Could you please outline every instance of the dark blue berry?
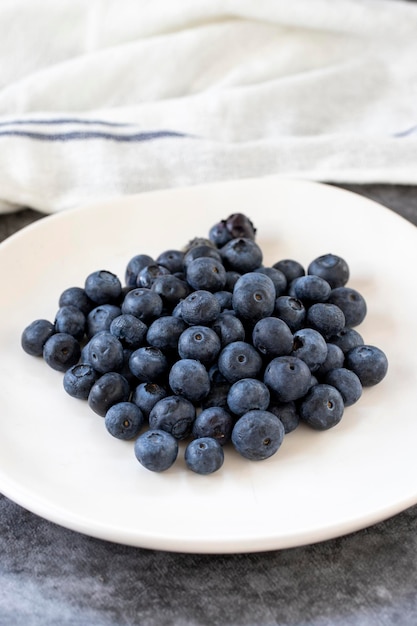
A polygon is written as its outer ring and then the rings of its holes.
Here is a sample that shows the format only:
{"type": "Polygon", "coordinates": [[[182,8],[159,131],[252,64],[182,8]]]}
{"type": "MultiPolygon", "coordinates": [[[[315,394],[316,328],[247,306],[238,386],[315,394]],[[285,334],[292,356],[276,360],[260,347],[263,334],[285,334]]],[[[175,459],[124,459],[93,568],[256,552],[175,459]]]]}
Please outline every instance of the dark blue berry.
{"type": "Polygon", "coordinates": [[[71,305],[65,305],[58,310],[55,317],[55,326],[56,332],[61,332],[70,334],[79,341],[83,339],[86,329],[86,317],[79,308],[71,305]]]}
{"type": "Polygon", "coordinates": [[[148,328],[143,322],[133,315],[127,314],[123,314],[113,319],[110,325],[109,331],[113,335],[121,342],[122,346],[131,350],[137,349],[143,345],[147,334],[148,328]]]}
{"type": "Polygon", "coordinates": [[[151,264],[146,266],[139,271],[137,278],[136,284],[138,288],[146,288],[150,289],[154,283],[157,278],[166,275],[170,275],[170,270],[164,266],[156,263],[151,264]]]}
{"type": "Polygon", "coordinates": [[[235,271],[243,274],[247,272],[252,272],[262,265],[263,256],[262,251],[256,242],[251,239],[245,238],[235,238],[226,243],[220,250],[221,256],[226,269],[235,271]]]}
{"type": "Polygon", "coordinates": [[[100,377],[93,385],[88,396],[88,404],[91,409],[100,416],[104,417],[110,407],[114,404],[129,400],[130,388],[128,381],[120,373],[114,372],[107,372],[100,377]]]}
{"type": "Polygon", "coordinates": [[[43,349],[46,342],[55,332],[55,327],[53,323],[45,319],[39,319],[30,323],[23,331],[21,337],[21,346],[26,353],[32,356],[43,356],[43,349]]]}
{"type": "Polygon", "coordinates": [[[128,401],[113,404],[106,413],[105,418],[105,427],[110,434],[116,438],[123,440],[129,440],[134,438],[139,434],[144,422],[144,417],[141,411],[137,405],[128,401]]]}
{"type": "Polygon", "coordinates": [[[90,363],[97,372],[102,373],[119,370],[123,364],[124,356],[123,347],[120,341],[108,331],[101,331],[93,336],[83,350],[83,359],[90,363]]]}
{"type": "Polygon", "coordinates": [[[224,289],[226,282],[226,271],[221,261],[207,257],[201,257],[195,259],[187,265],[186,272],[186,278],[189,285],[195,290],[206,290],[211,292],[215,292],[224,289]]]}
{"type": "Polygon", "coordinates": [[[184,258],[185,254],[182,250],[170,249],[161,253],[156,259],[156,263],[165,267],[173,274],[178,272],[182,272],[184,263],[184,258]]]}
{"type": "Polygon", "coordinates": [[[178,353],[182,359],[196,359],[207,365],[211,364],[216,360],[221,348],[221,344],[220,339],[216,332],[211,328],[200,325],[197,325],[186,328],[180,336],[178,342],[178,353]]]}
{"type": "Polygon", "coordinates": [[[245,341],[245,329],[242,323],[238,317],[227,312],[222,312],[211,327],[216,333],[220,339],[221,347],[223,347],[230,343],[237,341],[245,341]]]}
{"type": "Polygon", "coordinates": [[[287,402],[296,400],[304,396],[307,391],[310,387],[311,379],[311,372],[307,364],[302,360],[294,356],[283,356],[272,359],[265,368],[264,377],[264,381],[272,393],[274,400],[281,402],[287,402]]]}
{"type": "Polygon", "coordinates": [[[343,311],[346,322],[346,326],[351,327],[358,326],[365,319],[367,312],[367,305],[363,296],[355,289],[345,286],[347,287],[340,287],[332,290],[327,301],[338,306],[343,311]]]}
{"type": "Polygon", "coordinates": [[[117,276],[111,272],[106,270],[99,270],[88,275],[85,281],[84,289],[88,297],[97,304],[111,303],[119,298],[122,288],[121,282],[117,276]]]}
{"type": "Polygon", "coordinates": [[[271,316],[274,310],[276,297],[274,284],[270,278],[266,275],[254,272],[248,272],[240,277],[236,283],[233,292],[233,307],[239,317],[254,323],[264,317],[271,316]]]}
{"type": "Polygon", "coordinates": [[[325,360],[315,371],[315,375],[319,378],[324,376],[328,372],[333,369],[343,367],[345,357],[344,353],[340,347],[335,344],[327,343],[327,355],[325,360]]]}
{"type": "Polygon", "coordinates": [[[228,407],[233,414],[240,416],[253,409],[267,410],[270,400],[270,393],[268,388],[263,382],[258,379],[250,378],[245,378],[237,381],[231,385],[227,399],[227,403],[228,407]]]}
{"type": "Polygon", "coordinates": [[[78,287],[69,287],[62,292],[59,298],[59,307],[68,306],[66,305],[76,306],[84,315],[88,315],[92,308],[96,306],[87,295],[84,288],[78,287]]]}
{"type": "Polygon", "coordinates": [[[48,338],[45,343],[43,349],[43,358],[49,367],[57,371],[64,372],[77,363],[81,355],[81,350],[79,342],[71,335],[64,333],[55,333],[48,338]]]}
{"type": "Polygon", "coordinates": [[[220,469],[224,462],[224,452],[222,447],[217,440],[209,437],[201,437],[203,438],[195,439],[188,443],[184,453],[184,459],[187,467],[192,471],[198,474],[204,475],[208,475],[213,473],[220,469]]]}
{"type": "Polygon", "coordinates": [[[282,320],[276,317],[265,317],[257,322],[254,327],[252,334],[252,341],[254,346],[260,353],[269,357],[275,357],[289,354],[292,350],[293,346],[293,334],[287,324],[282,320]]]}
{"type": "Polygon", "coordinates": [[[343,286],[348,282],[350,272],[348,265],[344,259],[334,254],[329,253],[321,256],[313,260],[307,268],[307,274],[319,276],[328,282],[332,289],[343,286]]]}
{"type": "Polygon", "coordinates": [[[306,315],[306,310],[303,303],[298,299],[294,297],[286,295],[278,297],[275,302],[274,313],[275,316],[283,320],[288,326],[293,333],[303,327],[306,315]]]}
{"type": "Polygon", "coordinates": [[[182,318],[173,316],[163,316],[153,321],[150,325],[147,332],[146,339],[147,343],[160,349],[164,352],[172,352],[177,350],[179,337],[187,327],[187,325],[182,318]]]}
{"type": "Polygon", "coordinates": [[[144,382],[137,385],[133,392],[131,400],[140,408],[144,416],[148,418],[150,412],[157,402],[168,395],[166,388],[158,383],[152,382],[144,382]]]}
{"type": "Polygon", "coordinates": [[[286,294],[287,284],[287,280],[285,275],[279,269],[272,267],[263,267],[253,270],[257,273],[262,273],[269,277],[272,281],[275,287],[276,297],[286,294]]]}
{"type": "Polygon", "coordinates": [[[247,459],[256,461],[266,459],[274,455],[282,444],[285,433],[283,424],[275,415],[268,411],[252,410],[240,417],[237,421],[233,428],[231,438],[233,444],[238,453],[247,459]]]}
{"type": "Polygon", "coordinates": [[[293,280],[289,286],[288,294],[300,300],[305,304],[310,305],[315,302],[322,302],[326,301],[330,294],[331,290],[330,284],[321,277],[313,275],[305,275],[307,276],[302,276],[293,280]]]}
{"type": "Polygon", "coordinates": [[[140,435],[136,440],[134,446],[134,452],[137,459],[142,466],[151,471],[158,472],[162,472],[168,470],[174,463],[178,455],[178,441],[171,435],[165,431],[157,429],[151,429],[140,435]]]}
{"type": "Polygon", "coordinates": [[[119,306],[111,304],[103,304],[92,309],[87,316],[86,333],[89,339],[99,332],[105,330],[109,332],[112,321],[117,317],[121,315],[121,310],[119,306]]]}
{"type": "Polygon", "coordinates": [[[339,391],[333,386],[326,384],[318,384],[312,387],[300,403],[299,408],[300,418],[311,427],[317,430],[326,430],[335,426],[341,421],[344,411],[344,406],[343,399],[339,391]]]}
{"type": "Polygon", "coordinates": [[[161,298],[165,306],[171,309],[189,294],[191,290],[187,282],[172,274],[168,274],[157,277],[153,282],[151,287],[152,291],[156,292],[161,298]]]}
{"type": "Polygon", "coordinates": [[[353,371],[358,377],[363,387],[374,386],[382,381],[386,375],[388,370],[388,361],[385,353],[378,347],[371,345],[362,345],[351,349],[347,353],[345,359],[345,367],[353,371]]]}
{"type": "Polygon", "coordinates": [[[176,394],[184,397],[194,403],[199,403],[202,399],[208,395],[211,386],[209,376],[207,371],[203,364],[197,360],[187,358],[183,358],[174,363],[171,368],[169,374],[169,384],[172,391],[176,394]]]}
{"type": "Polygon", "coordinates": [[[311,305],[307,312],[306,321],[309,326],[322,334],[327,339],[343,330],[345,326],[345,317],[341,309],[336,305],[328,302],[320,303],[322,302],[311,305]]]}
{"type": "Polygon", "coordinates": [[[196,410],[192,402],[181,396],[171,395],[159,400],[154,406],[150,412],[149,417],[149,425],[151,429],[161,429],[173,435],[176,439],[183,440],[190,436],[196,415],[196,410]]]}
{"type": "Polygon", "coordinates": [[[305,275],[305,270],[303,266],[298,261],[291,259],[283,259],[275,263],[274,263],[272,267],[281,271],[285,276],[287,280],[287,284],[290,284],[294,279],[299,277],[305,275]]]}
{"type": "Polygon", "coordinates": [[[131,314],[147,324],[160,316],[163,309],[163,302],[161,297],[157,293],[150,289],[144,288],[136,288],[127,293],[122,304],[121,310],[123,314],[131,314]]]}
{"type": "Polygon", "coordinates": [[[331,336],[328,340],[328,342],[337,345],[345,354],[353,348],[364,344],[364,340],[362,336],[358,331],[353,328],[348,328],[346,327],[335,335],[331,336]]]}
{"type": "Polygon", "coordinates": [[[133,351],[129,360],[129,366],[132,374],[136,377],[139,382],[152,382],[157,381],[168,371],[168,362],[167,358],[159,348],[152,346],[145,346],[133,351]]]}
{"type": "Polygon", "coordinates": [[[241,341],[236,341],[225,346],[221,351],[218,358],[218,366],[221,373],[226,379],[231,384],[242,378],[256,378],[260,373],[263,365],[261,356],[251,344],[241,341]]]}
{"type": "Polygon", "coordinates": [[[85,363],[79,363],[69,368],[65,373],[63,379],[63,385],[66,392],[72,397],[83,400],[87,400],[89,394],[92,387],[99,377],[99,373],[93,368],[91,364],[85,363]]]}
{"type": "Polygon", "coordinates": [[[222,446],[229,442],[234,422],[234,421],[228,410],[220,406],[212,406],[204,409],[197,415],[192,428],[192,436],[195,438],[210,437],[218,441],[218,443],[222,446]]]}
{"type": "Polygon", "coordinates": [[[268,411],[274,414],[282,423],[284,427],[285,435],[295,430],[298,426],[300,422],[300,418],[298,413],[297,404],[294,400],[290,402],[274,402],[268,406],[268,411]]]}
{"type": "Polygon", "coordinates": [[[220,314],[221,310],[220,304],[214,295],[210,292],[206,290],[197,290],[185,298],[180,304],[180,314],[184,321],[190,324],[202,325],[209,324],[215,321],[220,314]]]}
{"type": "Polygon", "coordinates": [[[145,254],[138,254],[131,258],[128,263],[125,270],[125,285],[132,287],[137,287],[137,278],[140,271],[145,267],[154,263],[155,263],[154,259],[150,256],[145,254]]]}
{"type": "Polygon", "coordinates": [[[304,328],[295,332],[293,336],[293,346],[292,355],[301,359],[307,364],[313,373],[325,360],[327,356],[327,344],[323,336],[316,330],[309,328],[304,328]]]}
{"type": "Polygon", "coordinates": [[[359,378],[353,371],[343,367],[336,368],[328,372],[324,379],[324,382],[336,388],[341,394],[345,407],[351,406],[359,400],[362,394],[362,385],[359,378]]]}

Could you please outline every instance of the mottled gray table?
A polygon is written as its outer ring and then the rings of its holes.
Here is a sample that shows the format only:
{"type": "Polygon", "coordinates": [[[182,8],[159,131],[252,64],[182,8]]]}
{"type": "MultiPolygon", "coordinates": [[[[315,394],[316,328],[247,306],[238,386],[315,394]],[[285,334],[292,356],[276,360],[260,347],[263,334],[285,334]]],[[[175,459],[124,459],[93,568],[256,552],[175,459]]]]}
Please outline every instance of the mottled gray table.
{"type": "MultiPolygon", "coordinates": [[[[371,528],[340,538],[309,546],[271,552],[222,556],[172,553],[132,548],[91,538],[47,522],[0,495],[0,626],[117,626],[137,624],[143,626],[187,625],[252,626],[331,626],[344,625],[377,626],[417,624],[417,505],[371,528]]],[[[381,202],[417,225],[417,188],[376,185],[358,186],[350,185],[345,187],[381,202]]],[[[28,209],[15,214],[0,216],[0,241],[42,215],[28,209]]]]}

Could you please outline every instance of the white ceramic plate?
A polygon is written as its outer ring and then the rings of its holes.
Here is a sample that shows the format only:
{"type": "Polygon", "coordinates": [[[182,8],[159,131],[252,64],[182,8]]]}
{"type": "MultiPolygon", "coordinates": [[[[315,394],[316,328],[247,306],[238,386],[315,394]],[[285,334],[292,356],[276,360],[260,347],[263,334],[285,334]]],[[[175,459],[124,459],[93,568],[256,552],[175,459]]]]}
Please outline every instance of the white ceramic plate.
{"type": "Polygon", "coordinates": [[[0,246],[1,289],[0,332],[0,489],[5,495],[26,508],[58,524],[95,537],[136,546],[174,551],[212,553],[246,552],[285,548],[324,540],[360,529],[393,515],[417,502],[417,332],[415,274],[417,263],[416,228],[387,209],[354,194],[320,184],[266,178],[145,194],[113,201],[48,217],[13,235],[0,246]],[[306,265],[315,257],[331,251],[344,257],[351,267],[350,285],[360,290],[368,301],[368,317],[359,329],[367,343],[377,345],[386,352],[390,363],[389,373],[381,384],[365,391],[359,403],[347,409],[340,425],[322,434],[303,426],[287,436],[277,454],[265,462],[249,462],[228,449],[222,470],[206,478],[186,470],[182,457],[167,473],[156,474],[143,469],[133,456],[133,444],[112,438],[105,429],[103,421],[83,403],[68,396],[62,389],[62,375],[48,368],[41,360],[25,354],[19,346],[22,329],[35,318],[54,318],[60,293],[68,286],[83,284],[88,272],[107,268],[123,278],[125,265],[133,255],[142,252],[155,255],[168,248],[180,248],[195,235],[206,236],[211,225],[235,211],[245,212],[255,221],[266,264],[291,256],[306,265]]]}

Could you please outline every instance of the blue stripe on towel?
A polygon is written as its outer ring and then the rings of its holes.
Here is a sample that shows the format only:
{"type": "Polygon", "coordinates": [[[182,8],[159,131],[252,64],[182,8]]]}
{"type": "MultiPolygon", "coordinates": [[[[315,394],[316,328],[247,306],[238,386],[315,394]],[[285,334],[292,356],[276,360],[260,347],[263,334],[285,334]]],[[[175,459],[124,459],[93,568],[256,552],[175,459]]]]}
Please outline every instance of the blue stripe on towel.
{"type": "Polygon", "coordinates": [[[114,127],[128,127],[133,125],[132,123],[114,122],[101,120],[91,119],[63,118],[55,118],[53,119],[19,119],[0,122],[0,127],[20,125],[52,125],[67,124],[90,125],[98,125],[114,127]]]}
{"type": "Polygon", "coordinates": [[[190,135],[172,131],[154,131],[134,133],[129,135],[97,131],[74,131],[62,133],[45,133],[29,131],[11,130],[0,130],[0,137],[9,136],[19,137],[43,141],[66,141],[96,139],[103,139],[121,142],[140,142],[164,138],[175,137],[186,137],[190,135]]]}

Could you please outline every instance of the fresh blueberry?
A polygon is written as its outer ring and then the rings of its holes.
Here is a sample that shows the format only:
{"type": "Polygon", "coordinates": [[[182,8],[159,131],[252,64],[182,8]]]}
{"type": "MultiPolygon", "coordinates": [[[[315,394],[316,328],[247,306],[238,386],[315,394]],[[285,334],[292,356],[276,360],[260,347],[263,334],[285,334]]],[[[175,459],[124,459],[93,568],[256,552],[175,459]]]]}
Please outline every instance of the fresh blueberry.
{"type": "Polygon", "coordinates": [[[272,392],[273,399],[282,402],[288,402],[296,400],[304,396],[310,387],[311,377],[311,372],[307,364],[302,360],[294,356],[283,356],[272,359],[265,368],[264,378],[264,382],[272,392]]]}
{"type": "Polygon", "coordinates": [[[171,368],[169,374],[169,385],[174,394],[182,396],[194,403],[199,403],[204,397],[208,395],[211,386],[209,376],[207,370],[201,362],[195,359],[183,358],[174,363],[171,368]]]}
{"type": "Polygon", "coordinates": [[[172,274],[168,274],[166,275],[158,276],[153,282],[151,287],[152,291],[156,292],[161,298],[165,306],[171,309],[177,305],[179,301],[188,296],[191,290],[187,282],[172,274]]]}
{"type": "Polygon", "coordinates": [[[83,350],[83,359],[90,363],[97,372],[102,373],[119,370],[122,367],[124,358],[123,347],[120,341],[108,331],[100,331],[92,337],[83,350]]]}
{"type": "Polygon", "coordinates": [[[254,270],[256,273],[260,273],[264,274],[269,277],[272,281],[275,287],[276,297],[286,294],[287,285],[287,281],[286,277],[283,272],[276,268],[272,267],[265,267],[263,266],[254,270]]]}
{"type": "Polygon", "coordinates": [[[227,409],[227,398],[228,394],[231,384],[225,380],[219,381],[212,381],[210,390],[206,397],[202,399],[201,405],[204,410],[211,407],[219,407],[227,409]]]}
{"type": "Polygon", "coordinates": [[[129,400],[130,388],[128,381],[120,373],[114,372],[107,372],[101,376],[93,385],[88,396],[88,405],[95,413],[103,417],[105,416],[109,408],[114,404],[129,400]]]}
{"type": "Polygon", "coordinates": [[[99,377],[99,373],[93,368],[91,364],[85,363],[79,363],[71,367],[64,373],[63,384],[65,391],[72,397],[83,400],[87,400],[92,387],[99,377]]]}
{"type": "Polygon", "coordinates": [[[209,231],[209,239],[216,247],[220,248],[233,238],[230,232],[227,227],[226,221],[222,220],[211,227],[209,231]]]}
{"type": "Polygon", "coordinates": [[[190,441],[186,447],[184,454],[184,459],[187,467],[192,471],[198,474],[204,475],[208,475],[213,473],[220,469],[224,462],[224,452],[222,447],[217,440],[209,437],[201,437],[201,438],[190,441]]]}
{"type": "Polygon", "coordinates": [[[293,346],[292,355],[301,359],[306,362],[312,372],[314,372],[325,360],[327,356],[327,344],[323,336],[316,330],[309,328],[304,328],[295,332],[293,336],[293,346]]]}
{"type": "Polygon", "coordinates": [[[327,343],[327,355],[325,360],[315,371],[316,376],[320,378],[326,375],[330,370],[343,367],[345,357],[344,353],[340,347],[335,344],[327,343]]]}
{"type": "Polygon", "coordinates": [[[140,320],[136,317],[130,314],[123,314],[113,319],[110,325],[109,331],[113,335],[121,342],[122,346],[128,349],[133,350],[137,349],[142,346],[145,340],[148,329],[145,323],[140,320]]]}
{"type": "Polygon", "coordinates": [[[180,313],[184,321],[189,324],[204,325],[214,322],[220,314],[221,310],[220,304],[214,295],[210,292],[206,290],[197,290],[185,298],[181,303],[180,313]]]}
{"type": "Polygon", "coordinates": [[[335,335],[331,336],[328,340],[328,342],[336,345],[346,354],[350,350],[357,346],[364,345],[364,340],[362,336],[358,331],[353,328],[348,328],[346,327],[335,335]]]}
{"type": "Polygon", "coordinates": [[[164,266],[156,263],[151,264],[146,266],[141,269],[138,274],[136,284],[138,288],[146,288],[150,289],[154,283],[157,278],[166,275],[170,275],[170,270],[164,266]]]}
{"type": "Polygon", "coordinates": [[[252,272],[261,266],[263,258],[262,250],[254,240],[246,238],[235,238],[226,243],[220,250],[221,256],[226,269],[235,271],[243,274],[247,272],[252,272]]]}
{"type": "Polygon", "coordinates": [[[134,389],[131,400],[140,408],[144,416],[148,418],[151,410],[157,402],[168,395],[165,387],[157,383],[151,382],[147,382],[145,383],[141,383],[134,389]]]}
{"type": "Polygon", "coordinates": [[[307,325],[321,333],[327,339],[343,330],[345,326],[345,317],[342,310],[337,305],[327,302],[313,304],[308,310],[306,318],[307,325]]]}
{"type": "Polygon", "coordinates": [[[123,440],[129,440],[137,437],[144,423],[144,417],[141,411],[137,405],[129,401],[125,401],[112,405],[105,414],[105,427],[110,434],[116,438],[123,440]]]}
{"type": "Polygon", "coordinates": [[[258,351],[265,356],[272,357],[287,355],[292,351],[293,345],[293,334],[287,324],[282,320],[276,317],[265,317],[257,322],[253,328],[252,339],[253,344],[258,351]]]}
{"type": "Polygon", "coordinates": [[[275,302],[274,315],[283,320],[288,326],[293,333],[304,326],[306,314],[306,310],[303,303],[299,299],[288,295],[278,296],[275,302]]]}
{"type": "Polygon", "coordinates": [[[245,341],[245,329],[239,318],[234,315],[232,315],[228,312],[222,312],[211,327],[219,337],[222,349],[228,344],[237,341],[245,341]]]}
{"type": "Polygon", "coordinates": [[[287,284],[290,284],[294,279],[302,276],[306,274],[304,267],[298,261],[291,259],[283,259],[275,263],[274,263],[272,267],[281,271],[285,276],[287,280],[287,284]]]}
{"type": "Polygon", "coordinates": [[[159,348],[152,346],[145,346],[133,351],[130,357],[129,366],[132,373],[137,379],[140,382],[152,382],[157,381],[168,371],[168,362],[167,358],[159,348]]]}
{"type": "Polygon", "coordinates": [[[297,405],[295,401],[289,402],[274,402],[269,405],[268,411],[274,414],[282,423],[284,427],[285,435],[295,430],[298,426],[300,422],[300,419],[297,408],[297,405]]]}
{"type": "Polygon", "coordinates": [[[81,350],[79,342],[71,335],[67,333],[55,333],[48,338],[44,344],[43,351],[43,358],[49,367],[57,371],[64,372],[77,363],[81,355],[81,350]]]}
{"type": "Polygon", "coordinates": [[[174,395],[170,395],[158,401],[151,410],[149,416],[149,425],[151,429],[160,429],[170,433],[177,439],[182,440],[190,436],[196,415],[196,410],[192,402],[181,396],[174,395]]]}
{"type": "Polygon", "coordinates": [[[344,411],[344,405],[342,396],[336,388],[327,384],[318,384],[312,387],[300,403],[299,410],[300,418],[308,425],[317,430],[326,430],[335,426],[341,421],[344,411]]]}
{"type": "Polygon", "coordinates": [[[101,304],[110,303],[118,299],[121,293],[122,287],[121,283],[118,277],[110,271],[104,270],[100,270],[92,273],[87,276],[84,287],[86,293],[89,298],[98,305],[101,304]]]}
{"type": "Polygon", "coordinates": [[[59,298],[59,307],[68,306],[66,305],[76,306],[79,310],[86,315],[96,306],[87,295],[84,288],[79,287],[69,287],[62,292],[59,298]]]}
{"type": "Polygon", "coordinates": [[[319,276],[328,282],[332,289],[344,286],[348,281],[350,273],[349,267],[346,261],[341,257],[334,254],[328,253],[314,259],[309,265],[307,269],[307,274],[319,276]]]}
{"type": "Polygon", "coordinates": [[[214,295],[219,302],[221,307],[221,310],[231,310],[232,308],[232,292],[230,291],[221,290],[216,292],[215,291],[214,295]]]}
{"type": "Polygon", "coordinates": [[[264,317],[271,316],[274,310],[276,297],[275,288],[271,279],[266,275],[254,272],[248,272],[240,277],[236,283],[233,292],[233,307],[239,317],[254,323],[264,317]]]}
{"type": "Polygon", "coordinates": [[[26,353],[32,356],[42,356],[45,343],[55,332],[55,327],[53,323],[45,319],[37,319],[30,323],[23,331],[21,337],[21,346],[26,353]]]}
{"type": "Polygon", "coordinates": [[[336,305],[343,311],[346,322],[346,326],[351,327],[358,326],[365,319],[367,312],[367,305],[363,296],[356,290],[350,287],[345,286],[333,289],[329,295],[328,302],[336,305]]]}
{"type": "Polygon", "coordinates": [[[186,252],[184,256],[184,261],[183,265],[186,272],[189,265],[195,260],[199,258],[210,258],[215,260],[221,263],[221,256],[219,251],[209,242],[203,242],[197,242],[189,248],[186,252]]]}
{"type": "Polygon", "coordinates": [[[388,362],[386,354],[378,347],[371,345],[362,345],[351,349],[347,353],[345,359],[345,367],[353,371],[358,377],[363,387],[373,386],[381,382],[386,375],[388,370],[388,362]]]}
{"type": "Polygon", "coordinates": [[[117,317],[121,315],[121,310],[119,306],[112,304],[103,304],[92,309],[87,316],[86,334],[89,339],[99,332],[105,330],[109,332],[112,321],[117,317]]]}
{"type": "Polygon", "coordinates": [[[184,263],[184,258],[185,254],[182,250],[170,249],[161,253],[156,259],[156,263],[165,267],[173,274],[178,272],[182,272],[184,263]]]}
{"type": "Polygon", "coordinates": [[[198,414],[193,424],[192,431],[192,436],[197,439],[203,437],[210,437],[216,440],[222,446],[230,441],[234,421],[231,415],[224,407],[216,406],[212,406],[204,409],[198,414]]]}
{"type": "Polygon", "coordinates": [[[250,239],[255,239],[256,233],[256,229],[253,223],[245,214],[241,213],[232,213],[225,221],[227,230],[231,234],[232,238],[237,238],[242,237],[250,239]]]}
{"type": "Polygon", "coordinates": [[[270,402],[270,393],[268,388],[263,382],[258,379],[249,378],[245,378],[237,381],[231,385],[227,399],[227,404],[231,412],[236,415],[240,416],[253,409],[267,410],[270,402]]]}
{"type": "Polygon", "coordinates": [[[231,438],[233,444],[238,453],[247,459],[256,461],[266,459],[275,454],[280,447],[283,441],[285,433],[283,424],[274,414],[268,411],[252,410],[239,418],[233,428],[231,438]]]}
{"type": "Polygon", "coordinates": [[[83,339],[86,329],[86,317],[79,308],[71,305],[66,305],[58,309],[55,318],[55,326],[56,332],[61,332],[70,334],[79,341],[83,339]]]}
{"type": "Polygon", "coordinates": [[[234,286],[241,275],[239,272],[229,270],[227,271],[226,272],[226,280],[225,289],[228,291],[233,292],[234,286]]]}
{"type": "Polygon", "coordinates": [[[132,287],[137,287],[137,278],[140,271],[145,267],[154,263],[155,263],[154,259],[150,256],[145,254],[138,254],[131,258],[128,263],[125,270],[125,285],[132,287]]]}
{"type": "Polygon", "coordinates": [[[150,325],[147,332],[146,339],[148,345],[154,346],[166,353],[176,351],[178,347],[178,341],[181,334],[187,327],[187,325],[181,317],[169,316],[163,316],[153,321],[150,325]]]}
{"type": "Polygon", "coordinates": [[[221,373],[226,379],[231,384],[242,378],[256,378],[260,373],[263,365],[261,356],[251,344],[241,341],[238,341],[227,344],[221,351],[218,358],[218,366],[221,373]]]}
{"type": "Polygon", "coordinates": [[[142,321],[147,324],[160,316],[163,309],[163,302],[161,297],[157,293],[150,289],[144,288],[136,288],[127,293],[122,304],[121,310],[123,314],[129,314],[133,315],[142,321]]]}
{"type": "Polygon", "coordinates": [[[226,271],[221,261],[207,257],[200,257],[195,259],[187,265],[186,272],[186,278],[190,286],[195,290],[206,290],[211,292],[215,292],[224,289],[226,282],[226,271]]]}
{"type": "Polygon", "coordinates": [[[178,342],[178,353],[182,359],[196,359],[207,365],[211,364],[216,360],[221,348],[221,344],[220,339],[216,332],[211,328],[200,325],[187,327],[180,336],[178,342]]]}
{"type": "Polygon", "coordinates": [[[136,440],[134,446],[134,453],[137,459],[142,466],[151,471],[158,472],[162,472],[168,470],[174,463],[178,455],[178,441],[166,431],[157,429],[151,429],[140,435],[136,440]]]}
{"type": "Polygon", "coordinates": [[[359,400],[362,394],[362,385],[359,378],[353,371],[343,367],[336,368],[328,372],[324,379],[324,382],[336,388],[341,394],[345,407],[351,406],[359,400]]]}
{"type": "Polygon", "coordinates": [[[306,275],[295,279],[289,284],[288,295],[292,296],[301,300],[305,304],[310,305],[316,302],[323,302],[327,300],[331,291],[331,287],[329,283],[321,277],[313,275],[306,275]]]}

